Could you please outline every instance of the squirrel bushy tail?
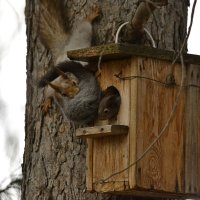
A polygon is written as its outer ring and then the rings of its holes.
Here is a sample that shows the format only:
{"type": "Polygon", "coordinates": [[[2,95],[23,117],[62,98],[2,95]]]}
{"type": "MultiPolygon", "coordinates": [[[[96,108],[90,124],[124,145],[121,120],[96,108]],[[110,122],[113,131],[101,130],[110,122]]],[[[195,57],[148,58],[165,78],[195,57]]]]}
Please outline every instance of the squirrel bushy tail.
{"type": "Polygon", "coordinates": [[[64,11],[64,5],[62,0],[40,0],[40,6],[39,27],[39,35],[42,42],[46,48],[51,51],[54,61],[56,60],[58,56],[64,52],[65,45],[68,43],[69,39],[69,34],[70,36],[66,13],[64,11]]]}
{"type": "Polygon", "coordinates": [[[45,47],[51,51],[53,58],[54,64],[57,64],[66,60],[67,57],[66,52],[69,50],[84,48],[91,46],[92,34],[92,23],[100,14],[100,9],[98,5],[92,8],[92,9],[88,15],[77,27],[77,28],[70,32],[69,27],[69,23],[67,19],[68,18],[64,8],[65,7],[62,0],[40,0],[40,6],[39,29],[39,35],[41,40],[45,47]]]}

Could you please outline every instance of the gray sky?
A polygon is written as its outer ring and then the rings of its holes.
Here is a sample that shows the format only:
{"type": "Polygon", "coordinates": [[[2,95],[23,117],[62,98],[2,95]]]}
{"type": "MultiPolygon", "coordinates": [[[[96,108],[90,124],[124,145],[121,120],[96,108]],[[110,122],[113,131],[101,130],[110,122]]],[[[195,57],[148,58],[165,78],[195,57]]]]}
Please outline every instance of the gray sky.
{"type": "MultiPolygon", "coordinates": [[[[18,167],[22,161],[23,150],[24,144],[24,112],[25,98],[26,82],[25,66],[26,44],[25,28],[24,17],[24,10],[25,0],[0,0],[0,27],[2,27],[0,33],[0,164],[0,184],[5,178],[9,177],[10,171],[15,171],[18,167]]],[[[21,170],[17,170],[19,174],[21,170]]],[[[4,184],[10,180],[8,179],[4,184]]]]}
{"type": "MultiPolygon", "coordinates": [[[[200,19],[199,21],[200,17],[200,3],[198,0],[196,6],[195,10],[195,14],[194,18],[193,25],[190,37],[188,43],[188,52],[193,54],[197,54],[200,55],[199,37],[200,33],[200,19]]],[[[191,7],[194,1],[195,0],[190,0],[190,3],[191,5],[189,9],[189,17],[190,15],[190,14],[192,7],[191,7]]],[[[189,25],[189,20],[188,23],[189,25]]]]}

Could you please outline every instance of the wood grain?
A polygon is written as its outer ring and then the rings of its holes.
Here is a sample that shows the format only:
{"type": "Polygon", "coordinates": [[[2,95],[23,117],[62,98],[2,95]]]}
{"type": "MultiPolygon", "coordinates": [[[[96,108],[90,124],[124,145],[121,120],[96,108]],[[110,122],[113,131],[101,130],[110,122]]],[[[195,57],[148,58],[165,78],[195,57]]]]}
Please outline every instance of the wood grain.
{"type": "MultiPolygon", "coordinates": [[[[185,154],[185,192],[188,193],[195,193],[199,194],[200,192],[200,139],[199,141],[200,135],[200,92],[199,88],[193,87],[189,87],[187,90],[187,100],[186,117],[187,115],[186,124],[186,131],[185,154]]],[[[191,65],[190,65],[188,69],[187,76],[187,84],[190,85],[200,85],[200,71],[199,66],[191,65]]]]}
{"type": "Polygon", "coordinates": [[[105,125],[103,126],[98,126],[90,127],[80,128],[76,130],[76,135],[77,137],[86,138],[99,138],[113,135],[114,136],[125,134],[127,134],[129,129],[129,127],[128,126],[118,125],[105,125]]]}
{"type": "MultiPolygon", "coordinates": [[[[199,117],[200,109],[200,95],[199,88],[195,87],[184,87],[181,94],[179,102],[173,117],[163,135],[142,159],[137,164],[122,172],[111,177],[104,182],[100,181],[126,168],[137,160],[149,146],[158,136],[165,125],[173,108],[178,93],[181,80],[181,67],[179,63],[175,64],[174,76],[177,85],[173,87],[168,87],[164,84],[170,71],[170,62],[151,58],[137,57],[135,56],[130,59],[117,61],[109,61],[101,63],[101,75],[98,77],[102,88],[105,89],[111,85],[117,88],[120,93],[122,100],[119,113],[116,120],[108,121],[95,121],[95,126],[92,131],[87,130],[85,135],[89,134],[98,135],[102,133],[100,127],[105,127],[104,134],[110,134],[112,127],[129,126],[129,131],[128,135],[120,135],[97,138],[92,139],[93,143],[89,147],[89,151],[93,151],[89,155],[89,159],[92,164],[88,163],[90,169],[89,186],[94,190],[100,192],[121,192],[124,194],[139,194],[141,190],[148,196],[152,194],[152,196],[166,197],[175,196],[178,198],[189,195],[198,196],[200,188],[200,174],[198,174],[200,166],[200,143],[198,139],[200,136],[200,121],[199,117]],[[121,77],[129,77],[125,81],[114,76],[119,73],[121,77]]],[[[188,82],[183,84],[195,85],[200,85],[199,66],[190,65],[187,69],[188,82]]]]}
{"type": "MultiPolygon", "coordinates": [[[[135,162],[136,158],[136,154],[137,130],[137,107],[138,107],[137,103],[138,97],[137,99],[138,91],[138,80],[136,79],[131,79],[130,96],[130,120],[129,143],[129,165],[135,162]]],[[[136,165],[133,166],[128,169],[129,173],[129,186],[132,190],[133,189],[137,186],[136,179],[136,165]]],[[[131,62],[131,71],[130,76],[137,76],[138,74],[138,66],[137,68],[138,62],[138,58],[136,57],[132,57],[131,62]]]]}
{"type": "Polygon", "coordinates": [[[88,191],[92,192],[93,190],[93,179],[92,181],[93,177],[93,150],[92,152],[93,146],[93,140],[91,139],[87,139],[87,143],[86,156],[86,185],[87,191],[88,191]]]}
{"type": "MultiPolygon", "coordinates": [[[[108,44],[99,46],[95,46],[88,48],[70,51],[67,52],[68,57],[73,60],[92,61],[98,61],[100,56],[102,56],[102,60],[117,60],[125,58],[129,58],[133,56],[140,56],[159,59],[160,60],[172,61],[175,57],[175,53],[172,51],[144,46],[129,44],[115,44],[111,43],[113,44],[108,44]]],[[[184,54],[183,57],[184,57],[184,61],[185,63],[198,64],[200,65],[200,56],[191,54],[184,54]]],[[[180,62],[179,58],[177,62],[180,62]]]]}
{"type": "MultiPolygon", "coordinates": [[[[173,192],[175,193],[184,192],[184,150],[185,128],[185,120],[184,116],[185,110],[185,94],[182,92],[180,99],[179,104],[175,112],[175,114],[164,134],[150,150],[146,156],[137,164],[137,183],[139,187],[159,191],[159,190],[173,192]]],[[[137,125],[137,157],[139,158],[148,147],[157,137],[169,118],[171,112],[177,95],[178,87],[166,87],[154,81],[143,79],[138,80],[138,102],[137,125]]],[[[139,75],[160,81],[164,83],[168,74],[170,73],[169,63],[164,61],[148,58],[140,58],[140,64],[138,65],[139,75]]],[[[180,84],[181,74],[181,69],[180,65],[175,65],[175,77],[176,83],[180,84]]]]}
{"type": "Polygon", "coordinates": [[[99,192],[110,192],[125,191],[129,189],[128,184],[129,186],[128,181],[111,181],[106,183],[101,183],[95,184],[96,191],[99,192]]]}
{"type": "MultiPolygon", "coordinates": [[[[95,190],[99,190],[99,183],[98,186],[95,183],[102,179],[106,178],[112,174],[121,170],[128,166],[129,152],[129,136],[125,135],[114,136],[105,137],[100,139],[94,139],[93,154],[93,181],[95,190]]],[[[130,106],[130,85],[131,81],[122,81],[114,75],[120,73],[125,76],[130,75],[130,60],[121,60],[118,62],[110,61],[101,64],[101,74],[99,77],[99,79],[102,89],[106,89],[107,87],[112,86],[116,87],[120,93],[121,97],[121,102],[119,113],[116,120],[107,121],[108,125],[124,125],[129,126],[130,106]]],[[[128,181],[128,171],[126,171],[120,174],[113,177],[106,181],[108,185],[111,183],[110,189],[113,191],[113,186],[115,190],[123,190],[124,188],[112,183],[114,182],[118,183],[119,182],[124,182],[128,181]]],[[[105,122],[97,121],[96,124],[100,124],[105,122]]]]}

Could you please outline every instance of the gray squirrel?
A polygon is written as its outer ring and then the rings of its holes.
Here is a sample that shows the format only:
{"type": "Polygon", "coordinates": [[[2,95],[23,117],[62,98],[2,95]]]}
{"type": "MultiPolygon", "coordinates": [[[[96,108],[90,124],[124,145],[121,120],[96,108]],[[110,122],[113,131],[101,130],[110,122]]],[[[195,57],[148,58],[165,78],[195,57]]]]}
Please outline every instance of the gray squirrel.
{"type": "Polygon", "coordinates": [[[47,79],[51,83],[47,89],[48,93],[53,88],[53,94],[51,93],[46,96],[47,105],[45,104],[48,108],[48,104],[51,98],[53,98],[59,106],[63,112],[63,113],[69,120],[79,124],[87,124],[91,122],[96,118],[98,110],[100,100],[101,96],[101,91],[98,83],[94,75],[86,69],[79,63],[70,61],[66,61],[57,65],[57,68],[54,68],[45,75],[39,82],[39,86],[44,86],[47,79]],[[61,92],[63,80],[56,82],[60,77],[57,71],[59,68],[63,73],[68,72],[72,73],[70,79],[68,76],[66,80],[68,87],[65,86],[66,90],[64,93],[61,92]]]}
{"type": "Polygon", "coordinates": [[[39,87],[46,87],[45,98],[42,108],[43,112],[47,112],[51,106],[52,98],[60,108],[63,113],[69,120],[79,124],[87,124],[93,121],[97,117],[99,104],[101,96],[101,90],[95,76],[90,71],[85,68],[86,63],[79,62],[70,60],[67,56],[66,52],[73,49],[85,48],[91,46],[92,32],[92,22],[100,15],[100,8],[96,5],[82,23],[70,34],[70,31],[65,28],[63,20],[63,14],[62,1],[54,0],[40,0],[41,6],[39,25],[39,36],[45,47],[49,49],[52,54],[55,67],[44,75],[39,82],[39,87]]]}
{"type": "Polygon", "coordinates": [[[99,105],[98,112],[98,118],[101,120],[111,120],[115,119],[119,111],[120,106],[121,102],[121,97],[119,92],[114,86],[110,86],[102,92],[102,97],[99,105]]]}

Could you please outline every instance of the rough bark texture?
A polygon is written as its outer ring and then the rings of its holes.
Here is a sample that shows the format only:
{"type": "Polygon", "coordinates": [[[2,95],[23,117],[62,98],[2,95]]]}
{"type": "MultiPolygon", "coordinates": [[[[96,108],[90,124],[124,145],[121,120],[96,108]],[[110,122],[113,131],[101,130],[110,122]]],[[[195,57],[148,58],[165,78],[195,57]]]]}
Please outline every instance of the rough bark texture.
{"type": "MultiPolygon", "coordinates": [[[[51,56],[38,39],[38,27],[39,5],[37,0],[26,0],[26,12],[25,10],[27,29],[27,94],[26,117],[26,122],[25,129],[26,133],[25,140],[25,148],[23,168],[23,180],[22,199],[34,200],[43,199],[82,199],[97,200],[104,199],[120,200],[127,199],[129,200],[138,198],[126,196],[116,196],[108,194],[87,193],[85,186],[85,155],[86,145],[84,140],[76,138],[72,130],[55,105],[45,117],[41,111],[41,106],[43,99],[43,90],[38,88],[36,83],[41,76],[48,70],[51,56]]],[[[166,49],[175,50],[179,48],[184,36],[186,32],[187,8],[186,1],[169,0],[169,5],[155,11],[154,16],[149,19],[147,27],[152,34],[158,47],[166,49]]],[[[134,0],[131,1],[123,0],[98,1],[102,9],[102,17],[94,24],[94,39],[93,44],[103,44],[114,41],[114,35],[120,23],[130,20],[135,11],[138,1],[134,0]]],[[[85,16],[90,6],[97,1],[95,0],[88,1],[84,0],[79,1],[75,0],[65,0],[71,22],[70,26],[75,25],[85,16]]]]}

